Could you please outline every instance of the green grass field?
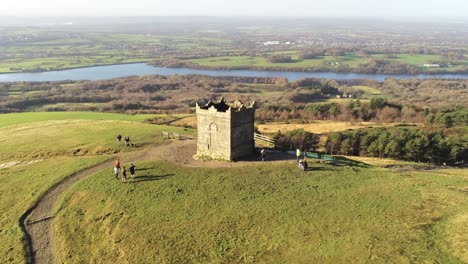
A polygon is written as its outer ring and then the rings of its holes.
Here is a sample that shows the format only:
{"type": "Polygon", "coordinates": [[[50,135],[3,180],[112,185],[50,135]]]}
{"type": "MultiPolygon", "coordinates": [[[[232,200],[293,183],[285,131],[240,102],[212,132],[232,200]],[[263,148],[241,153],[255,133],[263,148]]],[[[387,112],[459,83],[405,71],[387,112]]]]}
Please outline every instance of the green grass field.
{"type": "Polygon", "coordinates": [[[32,71],[61,70],[64,69],[78,68],[92,66],[98,66],[116,64],[147,62],[152,59],[143,57],[131,58],[124,56],[87,56],[65,57],[36,58],[32,59],[20,59],[5,61],[0,67],[0,71],[5,73],[9,72],[32,71]]]}
{"type": "MultiPolygon", "coordinates": [[[[58,214],[54,220],[58,263],[109,263],[218,263],[222,262],[269,263],[334,263],[338,262],[459,263],[468,261],[466,227],[468,223],[467,170],[455,169],[420,170],[404,163],[395,163],[395,170],[376,167],[339,167],[316,163],[311,164],[312,170],[303,173],[291,162],[252,164],[240,167],[202,168],[184,168],[168,162],[156,161],[137,164],[137,181],[122,185],[106,169],[74,185],[62,198],[56,209],[58,214]]],[[[20,163],[7,169],[0,166],[0,208],[3,213],[0,219],[0,263],[25,263],[24,236],[19,227],[19,217],[51,186],[70,174],[110,158],[114,152],[134,150],[116,146],[115,137],[117,133],[128,134],[139,144],[161,144],[160,130],[194,134],[193,130],[142,123],[148,116],[77,112],[73,113],[28,113],[0,115],[0,165],[13,161],[20,163]]]]}
{"type": "MultiPolygon", "coordinates": [[[[441,60],[441,56],[437,55],[423,54],[395,54],[395,58],[391,58],[387,60],[396,61],[401,63],[405,63],[413,65],[422,67],[424,64],[431,63],[431,61],[434,61],[441,60]]],[[[373,55],[373,57],[381,59],[385,59],[383,54],[379,54],[377,55],[373,55]]]]}
{"type": "Polygon", "coordinates": [[[288,63],[269,63],[266,58],[257,56],[258,57],[246,56],[233,56],[215,57],[189,60],[192,62],[204,66],[234,68],[243,68],[255,66],[260,67],[273,67],[296,68],[316,67],[323,64],[340,63],[349,65],[351,67],[355,67],[362,63],[368,62],[366,58],[359,57],[353,54],[347,54],[346,56],[342,56],[335,58],[331,56],[322,56],[316,59],[311,59],[299,60],[294,54],[292,57],[295,61],[288,63]]]}
{"type": "Polygon", "coordinates": [[[166,126],[161,126],[125,121],[100,120],[96,121],[72,120],[65,120],[61,121],[54,121],[25,124],[17,126],[12,126],[4,128],[0,131],[0,142],[2,142],[2,150],[0,153],[0,160],[29,159],[44,158],[63,155],[79,156],[88,155],[95,155],[112,154],[121,151],[126,151],[130,149],[119,147],[116,143],[116,137],[119,133],[124,136],[129,135],[132,142],[141,145],[153,143],[161,143],[164,139],[160,136],[162,130],[171,131],[176,131],[187,134],[182,128],[177,128],[166,126]]]}
{"type": "Polygon", "coordinates": [[[382,93],[381,91],[375,88],[367,86],[351,86],[354,88],[358,90],[364,91],[363,92],[367,95],[381,95],[382,93]]]}
{"type": "Polygon", "coordinates": [[[99,173],[75,185],[65,196],[59,208],[54,230],[58,236],[60,263],[79,263],[84,255],[89,262],[148,263],[353,263],[375,262],[380,263],[458,263],[467,259],[465,247],[468,241],[461,226],[467,224],[467,195],[459,190],[468,184],[468,175],[460,170],[441,170],[432,172],[396,171],[378,168],[352,168],[313,164],[311,171],[304,173],[291,163],[283,163],[232,168],[205,169],[183,168],[164,162],[138,164],[140,181],[124,184],[117,181],[107,172],[99,173]]]}
{"type": "Polygon", "coordinates": [[[0,152],[0,193],[2,197],[0,201],[0,209],[2,213],[0,220],[0,263],[25,263],[25,253],[23,249],[24,236],[19,227],[19,219],[45,191],[58,181],[78,171],[108,159],[114,153],[121,151],[130,151],[135,149],[117,146],[115,136],[119,133],[128,133],[137,144],[160,144],[163,140],[160,136],[161,130],[176,131],[186,134],[190,134],[194,131],[180,128],[152,125],[141,122],[148,117],[153,117],[158,115],[138,115],[134,116],[114,114],[90,113],[21,113],[0,115],[0,141],[2,145],[0,152]],[[5,163],[18,163],[10,167],[4,168],[5,163]]]}
{"type": "Polygon", "coordinates": [[[169,46],[171,50],[192,51],[203,49],[209,50],[215,47],[221,47],[225,48],[230,46],[230,41],[225,39],[213,37],[198,37],[171,35],[165,36],[141,34],[125,34],[101,32],[75,33],[70,36],[63,33],[29,30],[18,30],[18,32],[12,31],[5,32],[5,36],[26,34],[30,36],[50,38],[50,40],[33,40],[16,42],[0,46],[0,54],[6,55],[4,59],[0,59],[0,73],[31,71],[37,71],[54,70],[104,65],[140,62],[147,62],[162,55],[161,49],[165,50],[169,46]]]}
{"type": "Polygon", "coordinates": [[[1,263],[25,263],[25,254],[23,247],[25,238],[19,226],[19,219],[34,203],[41,195],[55,183],[69,175],[109,158],[106,156],[99,157],[62,157],[50,158],[33,164],[16,166],[6,169],[0,169],[0,193],[2,198],[0,200],[0,209],[2,213],[0,217],[0,253],[1,251],[0,260],[1,263]]]}
{"type": "MultiPolygon", "coordinates": [[[[84,112],[29,112],[27,113],[20,113],[4,114],[0,114],[0,128],[13,125],[20,124],[35,122],[49,121],[58,120],[112,120],[123,121],[142,122],[148,118],[159,117],[164,117],[168,115],[162,114],[143,114],[131,115],[108,113],[84,112]]],[[[171,116],[177,117],[181,117],[188,116],[187,114],[176,114],[171,116]]]]}
{"type": "MultiPolygon", "coordinates": [[[[197,59],[191,59],[190,61],[196,64],[203,66],[225,68],[237,68],[260,67],[301,68],[311,68],[323,65],[330,65],[337,63],[349,66],[351,68],[357,68],[361,64],[366,63],[371,59],[352,53],[347,53],[346,55],[337,57],[329,56],[320,56],[315,59],[306,59],[302,60],[298,58],[297,51],[287,51],[283,52],[274,52],[274,54],[286,54],[290,55],[294,62],[282,63],[269,63],[265,57],[257,56],[229,56],[213,57],[197,59]]],[[[440,55],[412,54],[395,54],[396,58],[390,59],[385,59],[391,61],[410,64],[418,67],[424,69],[423,64],[430,63],[433,61],[441,60],[440,55]]],[[[371,55],[372,58],[379,59],[384,59],[384,54],[377,54],[375,55],[371,55]]],[[[463,66],[454,66],[444,69],[448,70],[456,70],[463,66]]],[[[468,65],[468,61],[464,61],[464,65],[468,65]]],[[[430,69],[436,71],[439,69],[430,69]]]]}

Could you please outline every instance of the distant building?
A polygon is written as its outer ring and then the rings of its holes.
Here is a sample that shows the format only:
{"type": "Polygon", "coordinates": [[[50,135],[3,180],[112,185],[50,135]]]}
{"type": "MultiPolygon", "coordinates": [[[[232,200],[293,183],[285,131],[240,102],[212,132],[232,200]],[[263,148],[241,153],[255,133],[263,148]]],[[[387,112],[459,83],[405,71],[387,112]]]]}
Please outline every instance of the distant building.
{"type": "Polygon", "coordinates": [[[268,45],[278,45],[281,43],[278,41],[267,41],[263,43],[265,46],[268,45]]]}
{"type": "Polygon", "coordinates": [[[254,137],[254,128],[255,102],[248,106],[237,100],[233,103],[228,104],[224,98],[221,98],[219,102],[215,103],[210,100],[205,106],[200,106],[196,103],[197,125],[198,132],[197,151],[196,158],[202,159],[206,158],[228,160],[235,160],[252,154],[255,148],[254,137]]]}
{"type": "Polygon", "coordinates": [[[424,64],[424,67],[440,67],[440,64],[424,64]]]}

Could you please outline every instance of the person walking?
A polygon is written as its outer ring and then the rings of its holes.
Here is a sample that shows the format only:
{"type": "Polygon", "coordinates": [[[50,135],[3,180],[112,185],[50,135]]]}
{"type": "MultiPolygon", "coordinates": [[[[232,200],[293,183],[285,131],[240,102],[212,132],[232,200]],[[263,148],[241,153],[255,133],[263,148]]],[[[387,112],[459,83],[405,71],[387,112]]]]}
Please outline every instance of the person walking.
{"type": "Polygon", "coordinates": [[[118,145],[120,146],[121,141],[122,137],[121,133],[120,135],[119,133],[117,136],[118,145]]]}
{"type": "Polygon", "coordinates": [[[301,152],[299,148],[298,149],[297,147],[296,152],[297,161],[298,163],[300,158],[301,152]]]}
{"type": "Polygon", "coordinates": [[[115,167],[114,168],[115,179],[118,179],[119,172],[119,168],[115,167]]]}
{"type": "Polygon", "coordinates": [[[266,150],[263,148],[262,147],[261,154],[262,161],[265,161],[265,158],[266,150]]]}
{"type": "Polygon", "coordinates": [[[130,175],[132,180],[134,180],[135,174],[135,166],[136,165],[132,164],[131,165],[129,168],[130,175]]]}
{"type": "Polygon", "coordinates": [[[119,172],[120,168],[120,162],[118,158],[115,163],[114,171],[116,179],[118,179],[119,172]]]}
{"type": "Polygon", "coordinates": [[[125,138],[126,146],[129,146],[130,139],[128,135],[126,135],[125,138]]]}
{"type": "Polygon", "coordinates": [[[120,164],[120,160],[118,158],[115,162],[114,170],[115,178],[118,179],[119,177],[120,164]]]}
{"type": "Polygon", "coordinates": [[[126,178],[127,174],[126,176],[126,170],[124,166],[122,169],[122,182],[125,183],[126,182],[126,178]]]}

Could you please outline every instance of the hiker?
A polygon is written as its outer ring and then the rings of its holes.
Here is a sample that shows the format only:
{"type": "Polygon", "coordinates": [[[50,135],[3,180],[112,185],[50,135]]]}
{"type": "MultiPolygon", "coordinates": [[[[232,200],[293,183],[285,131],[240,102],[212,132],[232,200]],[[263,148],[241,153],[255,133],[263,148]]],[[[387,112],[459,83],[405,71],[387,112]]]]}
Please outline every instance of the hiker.
{"type": "Polygon", "coordinates": [[[126,135],[125,138],[126,146],[129,146],[130,139],[128,135],[126,135]]]}
{"type": "Polygon", "coordinates": [[[297,162],[299,162],[299,157],[300,159],[301,152],[299,148],[297,148],[296,151],[297,162]]]}
{"type": "Polygon", "coordinates": [[[115,163],[114,171],[115,175],[115,178],[118,179],[119,172],[120,168],[120,162],[118,158],[115,163]]]}
{"type": "Polygon", "coordinates": [[[120,145],[122,137],[121,134],[118,134],[117,137],[118,145],[120,145]]]}
{"type": "Polygon", "coordinates": [[[261,150],[261,155],[262,161],[265,161],[266,150],[263,148],[261,150]]]}
{"type": "Polygon", "coordinates": [[[131,179],[134,180],[135,174],[135,165],[133,164],[131,164],[130,168],[129,166],[129,170],[131,177],[131,179]]]}
{"type": "Polygon", "coordinates": [[[124,166],[122,169],[122,182],[125,183],[126,181],[126,170],[124,166]]]}

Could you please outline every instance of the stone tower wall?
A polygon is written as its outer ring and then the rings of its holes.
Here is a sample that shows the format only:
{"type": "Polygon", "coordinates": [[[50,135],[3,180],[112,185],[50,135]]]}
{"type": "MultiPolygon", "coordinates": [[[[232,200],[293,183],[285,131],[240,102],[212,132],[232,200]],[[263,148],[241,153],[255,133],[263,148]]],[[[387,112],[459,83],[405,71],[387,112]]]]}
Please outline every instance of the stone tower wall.
{"type": "Polygon", "coordinates": [[[254,109],[247,109],[243,108],[240,112],[232,112],[231,119],[231,159],[234,160],[244,156],[252,155],[255,146],[254,139],[254,109]]]}
{"type": "Polygon", "coordinates": [[[254,132],[254,108],[247,108],[243,107],[238,111],[229,109],[225,112],[218,111],[213,107],[206,109],[201,109],[198,105],[196,110],[197,116],[198,139],[197,144],[197,152],[196,156],[199,158],[208,158],[228,160],[235,160],[252,154],[254,149],[254,140],[253,136],[254,132]]]}
{"type": "Polygon", "coordinates": [[[231,129],[231,120],[230,113],[226,112],[218,112],[214,109],[211,108],[207,110],[197,108],[197,121],[198,133],[197,152],[197,156],[201,158],[208,157],[215,159],[231,160],[231,155],[230,151],[231,147],[231,141],[229,132],[231,129]]]}

